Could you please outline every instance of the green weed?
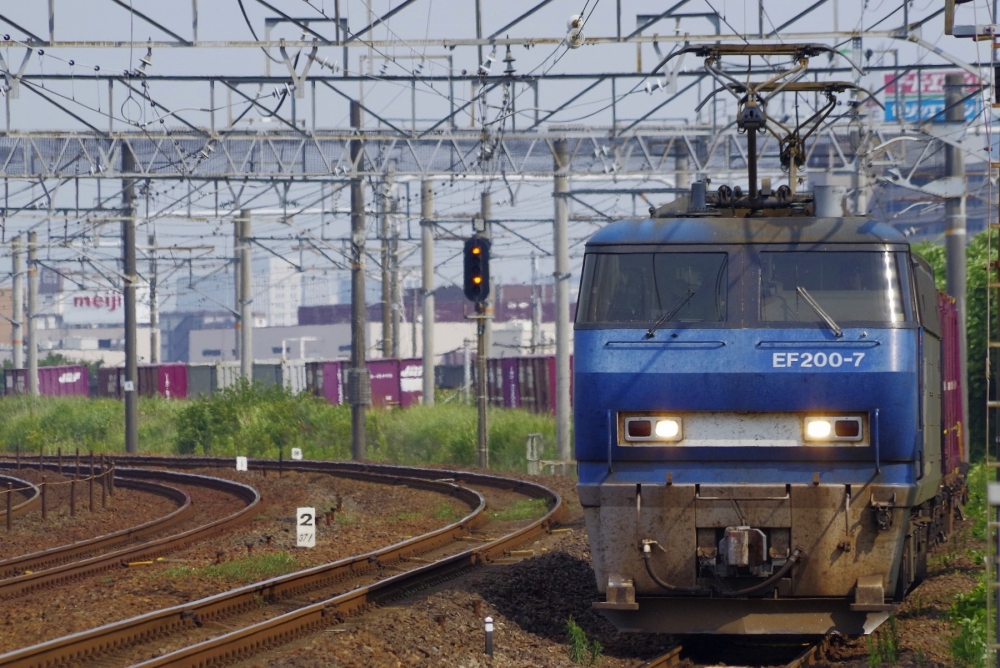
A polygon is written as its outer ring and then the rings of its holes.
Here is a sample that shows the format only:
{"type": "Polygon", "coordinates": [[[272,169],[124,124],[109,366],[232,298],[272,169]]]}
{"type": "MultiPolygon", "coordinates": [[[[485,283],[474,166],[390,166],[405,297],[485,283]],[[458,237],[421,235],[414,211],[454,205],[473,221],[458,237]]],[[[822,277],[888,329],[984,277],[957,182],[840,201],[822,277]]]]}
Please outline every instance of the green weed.
{"type": "Polygon", "coordinates": [[[570,659],[575,663],[588,666],[592,666],[596,665],[600,662],[603,646],[597,641],[590,642],[582,628],[575,621],[571,615],[567,621],[566,625],[569,638],[570,652],[570,659]]]}
{"type": "Polygon", "coordinates": [[[987,630],[986,601],[987,589],[982,579],[969,593],[957,595],[949,611],[949,618],[958,628],[958,635],[951,639],[950,647],[956,668],[984,668],[986,658],[986,640],[987,630]]]}
{"type": "Polygon", "coordinates": [[[295,557],[283,552],[276,552],[268,554],[254,554],[244,557],[205,567],[202,571],[205,576],[217,578],[233,582],[253,583],[282,575],[298,569],[298,563],[295,557]]]}
{"type": "Polygon", "coordinates": [[[436,519],[452,522],[460,520],[465,515],[458,510],[450,503],[441,499],[433,512],[433,517],[436,519]]]}
{"type": "Polygon", "coordinates": [[[899,646],[898,633],[895,615],[890,615],[887,626],[883,627],[875,634],[864,637],[868,654],[868,668],[880,668],[883,664],[896,665],[899,660],[899,646]]]}
{"type": "Polygon", "coordinates": [[[511,521],[535,519],[542,516],[546,512],[547,508],[546,502],[541,499],[527,499],[516,501],[506,509],[494,511],[490,514],[492,519],[500,521],[511,521]]]}

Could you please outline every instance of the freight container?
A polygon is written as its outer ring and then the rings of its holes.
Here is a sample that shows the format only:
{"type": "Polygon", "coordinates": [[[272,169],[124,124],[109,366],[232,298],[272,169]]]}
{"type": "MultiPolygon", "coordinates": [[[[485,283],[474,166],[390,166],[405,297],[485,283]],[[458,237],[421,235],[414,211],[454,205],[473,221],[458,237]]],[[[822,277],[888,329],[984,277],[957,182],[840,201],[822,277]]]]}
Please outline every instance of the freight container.
{"type": "Polygon", "coordinates": [[[142,365],[138,367],[138,386],[137,390],[140,397],[151,397],[156,395],[159,383],[158,376],[159,371],[157,365],[142,365]]]}
{"type": "Polygon", "coordinates": [[[239,361],[232,361],[228,362],[218,362],[215,364],[214,381],[212,388],[213,393],[217,390],[225,389],[237,385],[241,378],[241,367],[239,361]]]}
{"type": "Polygon", "coordinates": [[[404,359],[399,361],[400,403],[404,408],[421,403],[423,395],[423,359],[416,359],[404,359]]]}
{"type": "Polygon", "coordinates": [[[327,399],[330,404],[338,405],[345,403],[346,390],[344,381],[343,368],[345,363],[341,361],[329,361],[310,363],[316,370],[314,393],[327,399]]]}
{"type": "Polygon", "coordinates": [[[83,365],[69,365],[65,366],[38,367],[39,393],[43,396],[87,396],[89,392],[89,369],[83,365]]]}
{"type": "Polygon", "coordinates": [[[286,360],[281,363],[281,376],[283,387],[291,393],[296,394],[308,391],[306,375],[306,362],[300,359],[298,360],[286,360]]]}
{"type": "Polygon", "coordinates": [[[103,367],[98,369],[98,379],[96,391],[97,396],[101,397],[116,398],[120,399],[123,397],[122,384],[124,374],[124,370],[116,367],[103,367]]]}
{"type": "Polygon", "coordinates": [[[216,364],[191,364],[187,366],[187,396],[192,399],[204,396],[210,396],[216,389],[216,364]]]}
{"type": "Polygon", "coordinates": [[[379,407],[399,406],[400,402],[399,360],[391,359],[369,360],[367,365],[371,379],[371,396],[372,406],[379,407]]]}
{"type": "Polygon", "coordinates": [[[518,362],[517,358],[501,358],[500,365],[502,396],[502,406],[509,408],[517,408],[521,407],[518,367],[518,362]]]}
{"type": "Polygon", "coordinates": [[[253,364],[252,371],[252,379],[254,383],[259,383],[265,386],[277,385],[282,386],[282,362],[260,362],[253,364]]]}
{"type": "Polygon", "coordinates": [[[962,410],[963,380],[961,376],[959,341],[959,323],[955,300],[944,293],[938,292],[938,305],[941,323],[942,344],[941,349],[942,385],[943,394],[941,422],[944,438],[942,458],[943,473],[948,474],[957,469],[963,460],[963,454],[967,446],[967,433],[966,426],[962,424],[962,410]]]}
{"type": "MultiPolygon", "coordinates": [[[[62,366],[38,367],[38,379],[39,395],[44,396],[87,396],[89,392],[89,369],[83,365],[67,365],[62,366]]],[[[27,369],[9,369],[4,371],[4,394],[25,394],[29,393],[27,369]]]]}
{"type": "Polygon", "coordinates": [[[183,399],[188,397],[188,366],[181,363],[158,364],[157,385],[157,390],[159,395],[167,399],[183,399]]]}

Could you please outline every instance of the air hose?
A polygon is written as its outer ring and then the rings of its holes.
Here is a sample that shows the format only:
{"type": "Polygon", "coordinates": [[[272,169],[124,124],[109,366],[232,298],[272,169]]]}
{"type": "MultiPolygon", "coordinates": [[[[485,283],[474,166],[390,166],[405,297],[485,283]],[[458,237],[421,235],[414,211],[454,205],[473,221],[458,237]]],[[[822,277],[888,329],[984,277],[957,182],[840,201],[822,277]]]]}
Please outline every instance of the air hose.
{"type": "Polygon", "coordinates": [[[649,575],[654,582],[661,587],[670,591],[682,593],[700,593],[712,590],[702,587],[681,587],[670,584],[658,577],[653,571],[651,561],[651,542],[643,541],[643,558],[646,570],[649,575]]]}
{"type": "Polygon", "coordinates": [[[715,587],[710,588],[702,587],[681,587],[670,584],[659,577],[653,570],[651,559],[652,554],[651,541],[643,541],[643,558],[646,570],[651,579],[658,585],[666,590],[681,593],[699,593],[712,591],[726,597],[739,597],[751,595],[774,585],[788,573],[794,565],[805,558],[806,552],[800,547],[796,547],[785,563],[780,569],[765,580],[753,586],[733,591],[725,590],[715,587]]]}

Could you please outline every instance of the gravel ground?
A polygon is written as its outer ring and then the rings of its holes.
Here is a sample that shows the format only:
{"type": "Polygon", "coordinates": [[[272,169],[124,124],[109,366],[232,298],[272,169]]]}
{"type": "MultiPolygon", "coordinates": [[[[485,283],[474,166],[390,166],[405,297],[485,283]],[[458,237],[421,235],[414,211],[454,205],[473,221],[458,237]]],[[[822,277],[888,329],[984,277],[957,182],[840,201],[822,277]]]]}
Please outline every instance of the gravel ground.
{"type": "MultiPolygon", "coordinates": [[[[466,667],[576,666],[570,659],[567,619],[572,616],[591,642],[601,645],[599,665],[608,668],[630,668],[676,644],[673,637],[621,634],[589,605],[598,598],[574,480],[563,477],[532,478],[561,492],[571,514],[562,531],[547,535],[524,547],[534,554],[531,558],[501,560],[402,601],[249,660],[243,665],[293,667],[447,666],[466,667]],[[496,620],[494,657],[483,654],[483,620],[487,615],[496,620]]],[[[240,563],[250,550],[255,556],[293,555],[288,571],[368,551],[449,522],[468,512],[461,504],[432,493],[333,478],[324,474],[288,472],[281,478],[210,469],[201,472],[240,480],[259,488],[268,505],[248,526],[173,556],[171,562],[143,570],[115,571],[107,576],[61,589],[53,600],[39,596],[20,598],[16,612],[8,609],[0,629],[0,652],[24,643],[17,638],[31,637],[32,642],[223,591],[246,581],[208,573],[220,552],[223,562],[240,563]],[[340,505],[330,525],[320,523],[316,550],[295,550],[292,530],[296,506],[315,506],[320,514],[340,505]]],[[[958,543],[940,548],[930,563],[930,577],[910,595],[899,612],[897,627],[903,661],[896,665],[935,668],[953,665],[947,645],[955,630],[945,617],[955,593],[971,590],[979,564],[962,555],[975,546],[965,533],[958,543]]],[[[863,638],[837,641],[823,665],[844,668],[868,668],[867,651],[863,638]]]]}
{"type": "MultiPolygon", "coordinates": [[[[0,559],[6,559],[24,554],[56,547],[125,529],[166,515],[177,509],[176,502],[158,495],[117,486],[114,497],[107,496],[108,507],[102,509],[100,487],[95,482],[94,490],[95,512],[89,513],[88,482],[78,481],[76,485],[76,516],[70,517],[70,477],[45,472],[46,482],[51,485],[46,491],[47,521],[42,522],[40,508],[14,518],[10,534],[0,525],[0,559]]],[[[36,484],[41,482],[42,474],[37,471],[23,469],[19,471],[9,471],[11,475],[36,484]]]]}
{"type": "MultiPolygon", "coordinates": [[[[565,667],[581,665],[571,661],[566,621],[571,615],[592,642],[601,643],[601,656],[597,664],[605,668],[631,668],[676,644],[672,636],[621,634],[589,605],[598,598],[587,540],[573,480],[561,477],[534,479],[561,492],[570,510],[569,533],[553,533],[525,548],[535,551],[532,558],[486,566],[429,592],[327,630],[240,664],[255,667],[308,668],[324,666],[351,668],[418,666],[423,667],[565,667]],[[487,615],[495,619],[494,657],[484,655],[483,620],[487,615]]],[[[897,626],[902,666],[941,668],[953,666],[947,644],[956,631],[945,615],[955,595],[973,588],[978,564],[955,554],[971,549],[965,524],[956,543],[941,547],[931,561],[929,578],[912,593],[898,613],[897,626]]],[[[864,638],[837,641],[826,661],[815,665],[843,668],[869,668],[864,638]]],[[[684,660],[682,667],[705,665],[684,660]]]]}
{"type": "MultiPolygon", "coordinates": [[[[0,653],[169,606],[181,604],[271,576],[366,552],[450,523],[470,512],[462,503],[432,492],[335,478],[326,474],[286,472],[282,478],[209,469],[196,472],[240,480],[258,489],[266,504],[249,524],[171,555],[166,561],[147,567],[114,570],[48,591],[29,594],[0,606],[0,653]],[[295,549],[294,520],[297,507],[315,507],[320,514],[338,506],[342,507],[327,527],[325,520],[317,528],[317,548],[308,550],[295,549]]],[[[187,488],[199,513],[196,522],[228,515],[239,508],[242,502],[214,490],[187,488]]]]}

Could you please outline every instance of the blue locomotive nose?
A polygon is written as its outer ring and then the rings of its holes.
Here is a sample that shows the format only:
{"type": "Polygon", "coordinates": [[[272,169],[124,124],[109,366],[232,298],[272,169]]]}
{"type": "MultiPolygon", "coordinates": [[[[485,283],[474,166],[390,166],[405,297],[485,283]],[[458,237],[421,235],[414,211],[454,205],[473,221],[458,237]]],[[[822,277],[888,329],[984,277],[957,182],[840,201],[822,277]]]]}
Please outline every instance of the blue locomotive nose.
{"type": "MultiPolygon", "coordinates": [[[[753,482],[746,465],[752,462],[800,462],[836,460],[878,463],[912,461],[917,447],[912,426],[918,423],[918,333],[912,329],[845,328],[840,339],[823,331],[796,329],[661,329],[649,340],[631,330],[581,330],[576,333],[575,384],[580,390],[575,397],[578,457],[583,471],[592,461],[607,472],[610,463],[738,461],[742,465],[713,471],[713,479],[753,482]],[[619,438],[617,418],[645,415],[679,417],[684,437],[670,443],[619,438]],[[822,440],[808,437],[805,418],[845,416],[859,429],[859,440],[822,440]]],[[[835,424],[831,423],[831,437],[836,439],[835,424]]],[[[812,474],[805,465],[800,477],[812,474]]]]}
{"type": "Polygon", "coordinates": [[[942,489],[941,340],[937,295],[926,266],[913,264],[903,237],[890,228],[865,219],[776,219],[752,217],[627,221],[610,225],[590,239],[584,264],[575,335],[574,402],[580,502],[584,509],[598,587],[606,599],[596,604],[620,629],[680,633],[863,633],[880,624],[922,572],[929,537],[944,534],[934,517],[950,516],[949,493],[942,489]]]}

